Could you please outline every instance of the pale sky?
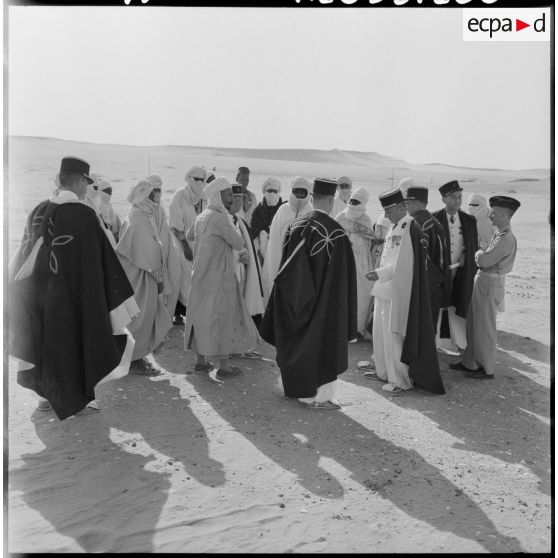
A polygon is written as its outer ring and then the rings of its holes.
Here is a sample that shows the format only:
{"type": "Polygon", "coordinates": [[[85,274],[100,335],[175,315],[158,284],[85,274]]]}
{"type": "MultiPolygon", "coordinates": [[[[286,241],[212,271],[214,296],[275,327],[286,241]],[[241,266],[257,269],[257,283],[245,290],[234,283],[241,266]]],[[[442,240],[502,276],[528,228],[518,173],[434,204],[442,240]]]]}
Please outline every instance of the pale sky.
{"type": "Polygon", "coordinates": [[[475,43],[462,41],[462,9],[372,9],[169,8],[123,5],[119,7],[9,7],[9,134],[52,137],[100,143],[294,149],[339,149],[377,152],[413,163],[444,163],[477,167],[520,169],[548,167],[550,159],[550,42],[475,43]]]}

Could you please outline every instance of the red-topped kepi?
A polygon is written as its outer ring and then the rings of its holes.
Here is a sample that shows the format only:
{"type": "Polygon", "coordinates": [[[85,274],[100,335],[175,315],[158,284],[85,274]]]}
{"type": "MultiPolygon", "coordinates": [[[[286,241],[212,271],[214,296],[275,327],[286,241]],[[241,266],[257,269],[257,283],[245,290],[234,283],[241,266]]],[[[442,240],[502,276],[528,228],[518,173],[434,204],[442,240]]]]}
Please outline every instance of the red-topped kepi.
{"type": "Polygon", "coordinates": [[[94,179],[89,176],[90,170],[90,164],[84,160],[77,157],[69,156],[62,158],[59,173],[59,175],[68,174],[77,174],[83,176],[88,180],[89,184],[94,184],[94,179]]]}
{"type": "Polygon", "coordinates": [[[315,178],[313,185],[313,193],[331,196],[335,195],[337,188],[337,181],[321,178],[315,178]]]}
{"type": "Polygon", "coordinates": [[[404,203],[405,200],[402,192],[399,188],[395,188],[379,194],[379,200],[384,210],[394,206],[400,203],[404,203]]]}
{"type": "Polygon", "coordinates": [[[439,188],[439,191],[442,197],[444,197],[450,194],[456,192],[461,191],[464,189],[460,187],[458,180],[453,180],[451,181],[446,183],[439,188]]]}
{"type": "Polygon", "coordinates": [[[405,200],[414,200],[426,203],[428,203],[428,188],[420,186],[413,186],[408,188],[406,193],[405,200]]]}
{"type": "Polygon", "coordinates": [[[514,212],[520,207],[520,203],[517,199],[507,196],[497,195],[499,196],[494,196],[489,198],[489,205],[492,207],[502,207],[510,209],[514,212]]]}

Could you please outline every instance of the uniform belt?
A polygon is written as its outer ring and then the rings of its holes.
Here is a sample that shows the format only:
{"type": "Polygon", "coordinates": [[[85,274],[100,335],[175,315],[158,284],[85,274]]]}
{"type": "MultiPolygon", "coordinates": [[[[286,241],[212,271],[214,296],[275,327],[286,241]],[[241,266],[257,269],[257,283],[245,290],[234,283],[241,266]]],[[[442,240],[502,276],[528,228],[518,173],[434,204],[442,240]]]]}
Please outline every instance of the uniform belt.
{"type": "Polygon", "coordinates": [[[492,277],[498,277],[496,278],[505,277],[505,274],[493,272],[488,272],[481,269],[479,269],[479,273],[492,277]]]}

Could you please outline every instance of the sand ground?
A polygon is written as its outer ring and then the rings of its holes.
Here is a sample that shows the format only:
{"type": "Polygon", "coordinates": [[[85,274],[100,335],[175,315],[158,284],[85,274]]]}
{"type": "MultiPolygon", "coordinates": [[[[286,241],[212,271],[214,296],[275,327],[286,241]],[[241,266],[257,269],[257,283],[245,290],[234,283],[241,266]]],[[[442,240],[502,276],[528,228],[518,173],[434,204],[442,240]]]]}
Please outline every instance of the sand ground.
{"type": "MultiPolygon", "coordinates": [[[[491,382],[475,381],[447,369],[452,356],[439,353],[447,395],[433,396],[415,389],[395,396],[380,391],[381,382],[365,378],[355,365],[371,355],[368,341],[349,345],[349,368],[340,378],[337,398],[343,406],[341,411],[311,411],[283,397],[273,347],[264,344],[260,350],[268,360],[236,359],[244,374],[218,383],[206,375],[189,375],[194,355],[183,351],[182,327],[174,326],[164,347],[154,358],[164,373],[157,378],[127,377],[100,385],[97,392],[102,412],[58,421],[52,413],[38,411],[32,394],[15,383],[15,362],[8,360],[8,456],[7,527],[9,552],[498,552],[549,552],[551,547],[550,426],[550,234],[547,219],[549,194],[548,183],[538,170],[524,176],[533,180],[516,182],[521,175],[467,170],[458,171],[476,181],[469,191],[508,192],[513,188],[523,204],[513,223],[519,246],[515,269],[507,279],[506,312],[500,315],[497,377],[491,382]]],[[[65,145],[62,152],[52,140],[18,140],[12,149],[10,195],[10,252],[17,243],[27,211],[49,194],[59,152],[92,157],[102,148],[65,145]]],[[[304,164],[308,175],[319,175],[316,168],[373,181],[372,190],[384,190],[390,162],[352,166],[333,155],[326,162],[261,161],[262,174],[296,175],[304,164]]],[[[173,172],[183,174],[184,164],[202,156],[194,151],[176,155],[173,172]]],[[[451,170],[407,167],[406,175],[435,172],[436,182],[450,175],[451,170]]],[[[247,154],[223,154],[231,170],[240,161],[259,164],[247,154]]],[[[144,171],[129,172],[129,182],[144,171]]],[[[122,208],[125,194],[114,196],[122,208]]],[[[131,149],[121,151],[131,160],[131,149]]]]}

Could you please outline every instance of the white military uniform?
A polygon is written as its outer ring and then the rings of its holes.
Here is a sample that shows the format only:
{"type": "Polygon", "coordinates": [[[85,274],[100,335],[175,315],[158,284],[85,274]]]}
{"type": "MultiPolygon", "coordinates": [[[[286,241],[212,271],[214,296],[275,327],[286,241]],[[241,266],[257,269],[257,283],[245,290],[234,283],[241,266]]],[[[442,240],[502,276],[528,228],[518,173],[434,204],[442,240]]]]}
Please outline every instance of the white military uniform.
{"type": "Polygon", "coordinates": [[[379,267],[375,270],[379,277],[372,289],[372,294],[375,298],[372,335],[373,339],[373,357],[378,378],[386,380],[391,384],[402,389],[411,389],[413,385],[409,377],[409,367],[401,361],[401,357],[405,335],[412,280],[414,259],[412,245],[409,233],[409,226],[413,219],[406,214],[396,225],[391,225],[386,236],[379,267]]]}

